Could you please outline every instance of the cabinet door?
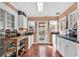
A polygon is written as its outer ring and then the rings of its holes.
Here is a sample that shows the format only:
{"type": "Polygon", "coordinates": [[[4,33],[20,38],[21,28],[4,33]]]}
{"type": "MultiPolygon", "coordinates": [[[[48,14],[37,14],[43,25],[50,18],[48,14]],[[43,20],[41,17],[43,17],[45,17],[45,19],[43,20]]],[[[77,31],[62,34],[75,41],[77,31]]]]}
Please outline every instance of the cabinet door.
{"type": "Polygon", "coordinates": [[[31,42],[30,44],[31,39],[30,35],[29,37],[28,35],[28,50],[31,46],[31,42]]]}
{"type": "Polygon", "coordinates": [[[26,28],[27,28],[27,19],[24,15],[23,23],[23,27],[26,28]]]}
{"type": "Polygon", "coordinates": [[[72,43],[70,43],[69,47],[68,51],[69,49],[68,56],[71,57],[76,57],[77,55],[77,50],[76,46],[77,48],[76,44],[72,43]]]}
{"type": "Polygon", "coordinates": [[[68,57],[76,57],[77,55],[77,44],[71,41],[67,40],[63,38],[57,37],[57,48],[58,50],[63,56],[68,57]]]}
{"type": "Polygon", "coordinates": [[[31,36],[28,36],[28,46],[29,44],[28,49],[32,47],[33,41],[33,35],[29,35],[31,36]]]}
{"type": "Polygon", "coordinates": [[[79,56],[79,44],[75,44],[77,45],[76,50],[77,54],[76,52],[78,58],[79,56]]]}
{"type": "Polygon", "coordinates": [[[0,20],[1,18],[1,8],[0,10],[0,20]]]}
{"type": "Polygon", "coordinates": [[[77,55],[76,44],[70,41],[66,40],[66,42],[64,46],[64,56],[69,57],[76,57],[77,55]]]}
{"type": "Polygon", "coordinates": [[[66,39],[59,37],[57,37],[57,48],[60,53],[64,56],[68,56],[68,51],[67,53],[68,49],[68,43],[66,39]]]}
{"type": "Polygon", "coordinates": [[[68,46],[66,45],[64,45],[64,56],[67,57],[68,55],[68,46]]]}
{"type": "Polygon", "coordinates": [[[54,33],[52,36],[52,43],[54,48],[56,48],[56,35],[54,33]]]}
{"type": "Polygon", "coordinates": [[[14,17],[15,19],[14,15],[11,15],[11,28],[14,28],[14,20],[15,22],[14,17]]]}
{"type": "Polygon", "coordinates": [[[57,50],[59,50],[59,37],[57,37],[57,50]]]}
{"type": "Polygon", "coordinates": [[[61,38],[59,37],[57,37],[57,49],[61,54],[61,38]]]}
{"type": "Polygon", "coordinates": [[[19,15],[19,22],[18,20],[19,23],[18,24],[19,28],[23,28],[23,15],[19,15]]]}
{"type": "Polygon", "coordinates": [[[1,11],[1,18],[5,18],[5,12],[2,8],[1,11]]]}
{"type": "Polygon", "coordinates": [[[61,38],[60,42],[61,40],[60,44],[61,42],[61,48],[60,46],[61,52],[61,53],[64,57],[64,48],[66,41],[65,43],[65,39],[61,38]]]}

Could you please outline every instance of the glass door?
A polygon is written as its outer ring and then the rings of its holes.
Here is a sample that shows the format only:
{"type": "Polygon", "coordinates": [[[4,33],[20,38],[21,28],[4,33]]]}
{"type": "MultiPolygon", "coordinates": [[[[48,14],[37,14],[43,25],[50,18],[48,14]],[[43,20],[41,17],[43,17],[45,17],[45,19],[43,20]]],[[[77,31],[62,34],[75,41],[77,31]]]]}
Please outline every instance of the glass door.
{"type": "Polygon", "coordinates": [[[38,21],[37,24],[37,42],[40,43],[48,43],[48,38],[47,40],[48,34],[47,36],[48,30],[47,26],[48,27],[47,25],[49,24],[45,21],[38,21]]]}

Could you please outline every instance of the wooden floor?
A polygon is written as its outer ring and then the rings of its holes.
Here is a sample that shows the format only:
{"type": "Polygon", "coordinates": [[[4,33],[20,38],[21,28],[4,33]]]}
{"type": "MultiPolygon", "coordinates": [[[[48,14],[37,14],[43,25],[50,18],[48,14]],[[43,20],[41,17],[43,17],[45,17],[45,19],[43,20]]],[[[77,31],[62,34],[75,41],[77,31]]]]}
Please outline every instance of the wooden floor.
{"type": "Polygon", "coordinates": [[[34,44],[34,46],[33,44],[31,48],[28,52],[27,50],[26,53],[22,56],[25,57],[61,57],[61,55],[57,52],[55,48],[52,47],[54,46],[48,45],[44,45],[34,44]]]}

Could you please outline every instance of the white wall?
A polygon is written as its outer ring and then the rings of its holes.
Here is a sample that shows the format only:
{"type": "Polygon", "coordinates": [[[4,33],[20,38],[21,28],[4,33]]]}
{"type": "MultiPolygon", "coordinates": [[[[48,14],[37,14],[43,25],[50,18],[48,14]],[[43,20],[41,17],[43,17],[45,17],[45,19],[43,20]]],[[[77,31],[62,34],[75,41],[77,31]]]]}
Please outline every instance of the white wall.
{"type": "Polygon", "coordinates": [[[0,2],[0,8],[10,13],[15,16],[15,27],[17,30],[18,26],[18,13],[13,10],[6,5],[2,2],[0,2]]]}

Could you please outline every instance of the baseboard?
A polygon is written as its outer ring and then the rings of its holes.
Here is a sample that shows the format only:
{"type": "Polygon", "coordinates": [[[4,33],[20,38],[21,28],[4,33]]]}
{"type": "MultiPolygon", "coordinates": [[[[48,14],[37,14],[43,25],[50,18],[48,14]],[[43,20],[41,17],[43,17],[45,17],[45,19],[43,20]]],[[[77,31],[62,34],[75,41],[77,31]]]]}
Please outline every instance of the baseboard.
{"type": "Polygon", "coordinates": [[[57,50],[58,51],[56,51],[59,56],[62,57],[64,56],[57,50]]]}

